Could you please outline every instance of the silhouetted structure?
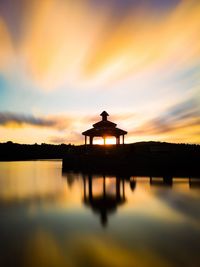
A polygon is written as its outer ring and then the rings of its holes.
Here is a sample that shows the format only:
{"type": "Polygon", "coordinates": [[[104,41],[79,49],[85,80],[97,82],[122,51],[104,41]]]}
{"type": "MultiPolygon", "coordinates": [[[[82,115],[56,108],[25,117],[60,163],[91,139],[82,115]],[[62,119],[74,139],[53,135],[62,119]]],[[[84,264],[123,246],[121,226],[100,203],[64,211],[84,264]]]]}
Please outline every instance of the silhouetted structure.
{"type": "Polygon", "coordinates": [[[114,146],[94,146],[96,145],[88,146],[74,147],[73,152],[67,153],[63,160],[63,169],[68,170],[75,170],[100,173],[118,173],[124,175],[128,174],[130,176],[146,176],[146,174],[153,177],[164,177],[164,180],[170,182],[171,178],[169,177],[189,177],[187,176],[199,177],[200,171],[199,166],[200,150],[200,146],[198,145],[175,144],[154,142],[140,142],[142,143],[129,144],[114,146]]]}
{"type": "Polygon", "coordinates": [[[120,136],[122,136],[122,144],[124,144],[124,136],[125,134],[126,136],[127,132],[123,130],[116,127],[118,125],[106,119],[110,115],[105,111],[104,111],[99,115],[102,116],[102,120],[92,125],[94,127],[82,133],[85,137],[85,144],[87,144],[87,137],[89,137],[89,144],[92,145],[93,143],[93,138],[96,137],[102,137],[104,140],[104,145],[106,142],[106,137],[111,136],[117,137],[116,138],[116,144],[120,144],[120,136]]]}
{"type": "Polygon", "coordinates": [[[106,183],[106,179],[105,175],[103,176],[102,185],[102,192],[97,194],[94,194],[93,189],[93,183],[96,178],[92,177],[92,175],[88,175],[88,179],[87,180],[85,176],[84,178],[84,195],[83,200],[85,204],[91,207],[93,211],[99,213],[101,219],[101,223],[104,227],[107,223],[109,213],[116,211],[118,205],[120,205],[124,204],[126,200],[125,197],[125,185],[124,187],[125,180],[122,178],[118,177],[112,178],[116,180],[114,180],[114,185],[113,185],[115,189],[111,194],[108,189],[106,183]]]}

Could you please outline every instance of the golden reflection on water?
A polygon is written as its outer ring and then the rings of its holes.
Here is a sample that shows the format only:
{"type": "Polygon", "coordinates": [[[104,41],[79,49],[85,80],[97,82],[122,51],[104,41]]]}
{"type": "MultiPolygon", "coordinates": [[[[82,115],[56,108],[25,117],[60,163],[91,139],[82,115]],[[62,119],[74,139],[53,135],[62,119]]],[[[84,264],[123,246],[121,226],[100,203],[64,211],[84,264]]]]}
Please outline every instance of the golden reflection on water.
{"type": "Polygon", "coordinates": [[[152,250],[145,249],[147,248],[131,250],[127,247],[122,247],[116,242],[108,237],[104,238],[99,236],[84,234],[80,237],[75,235],[72,239],[66,237],[64,241],[64,245],[60,245],[58,241],[51,236],[51,234],[44,231],[39,231],[28,242],[26,250],[25,266],[33,267],[38,266],[58,266],[62,267],[89,266],[119,267],[124,266],[128,267],[137,266],[155,266],[166,267],[171,265],[165,261],[152,250]],[[46,248],[48,243],[48,249],[46,248]]]}
{"type": "Polygon", "coordinates": [[[53,161],[50,163],[54,166],[49,169],[49,163],[44,161],[40,162],[34,161],[26,161],[24,162],[6,162],[1,163],[1,174],[0,181],[1,185],[0,192],[0,198],[6,200],[21,200],[34,198],[41,197],[45,197],[58,195],[64,191],[64,182],[59,172],[61,171],[57,167],[58,163],[53,161]]]}
{"type": "Polygon", "coordinates": [[[38,200],[43,201],[43,203],[51,202],[63,204],[65,203],[76,204],[77,197],[76,196],[80,195],[80,186],[75,186],[73,189],[73,194],[71,194],[70,187],[69,183],[67,185],[67,180],[63,178],[61,171],[61,161],[35,161],[13,162],[1,162],[0,165],[1,166],[0,173],[0,201],[14,202],[27,201],[31,201],[33,202],[38,200]]]}
{"type": "Polygon", "coordinates": [[[71,172],[62,173],[61,161],[28,161],[24,162],[0,162],[0,248],[0,266],[8,266],[11,260],[10,266],[35,266],[40,267],[53,266],[115,266],[135,267],[158,266],[176,266],[181,262],[183,266],[199,266],[200,260],[199,253],[196,253],[200,238],[200,187],[199,180],[189,181],[189,179],[175,178],[172,184],[166,184],[159,178],[155,178],[150,182],[150,177],[133,177],[125,180],[121,177],[97,175],[75,174],[71,172]]]}

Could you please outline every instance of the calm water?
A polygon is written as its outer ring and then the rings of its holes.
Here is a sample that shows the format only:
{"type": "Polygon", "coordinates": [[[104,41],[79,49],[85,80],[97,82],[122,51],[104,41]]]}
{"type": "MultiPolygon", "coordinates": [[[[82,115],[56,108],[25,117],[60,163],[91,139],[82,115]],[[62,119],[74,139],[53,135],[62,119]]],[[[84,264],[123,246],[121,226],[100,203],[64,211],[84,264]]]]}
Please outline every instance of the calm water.
{"type": "Polygon", "coordinates": [[[137,266],[173,266],[200,266],[200,183],[193,181],[189,184],[188,179],[175,178],[172,186],[163,185],[161,180],[154,178],[151,184],[148,177],[133,177],[129,180],[124,180],[118,177],[89,176],[80,174],[62,173],[62,161],[28,161],[26,162],[0,162],[0,266],[21,266],[28,267],[63,266],[67,267],[80,266],[137,266]]]}

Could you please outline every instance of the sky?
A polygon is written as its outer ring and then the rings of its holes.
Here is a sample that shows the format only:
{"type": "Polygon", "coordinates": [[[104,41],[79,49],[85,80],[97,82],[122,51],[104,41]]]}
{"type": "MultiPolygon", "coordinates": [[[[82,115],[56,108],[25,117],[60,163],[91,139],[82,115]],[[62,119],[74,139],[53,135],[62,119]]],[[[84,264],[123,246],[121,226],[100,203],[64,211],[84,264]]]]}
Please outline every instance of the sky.
{"type": "Polygon", "coordinates": [[[143,141],[158,141],[182,143],[200,143],[200,0],[194,0],[84,0],[0,0],[0,142],[11,141],[21,143],[47,143],[58,144],[63,143],[80,144],[84,143],[84,138],[81,133],[90,128],[92,124],[100,120],[99,114],[105,109],[110,115],[109,120],[114,121],[118,127],[129,132],[124,141],[127,143],[143,141]]]}

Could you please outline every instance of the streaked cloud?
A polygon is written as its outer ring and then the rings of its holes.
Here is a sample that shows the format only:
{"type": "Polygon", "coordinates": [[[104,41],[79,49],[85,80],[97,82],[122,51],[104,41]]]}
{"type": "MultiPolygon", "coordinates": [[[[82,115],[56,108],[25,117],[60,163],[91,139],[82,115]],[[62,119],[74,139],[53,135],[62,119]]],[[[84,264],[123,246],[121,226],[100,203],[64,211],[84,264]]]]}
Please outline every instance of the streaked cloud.
{"type": "Polygon", "coordinates": [[[0,125],[7,127],[11,126],[20,127],[26,127],[27,125],[41,127],[47,127],[54,128],[59,130],[63,130],[71,126],[71,125],[74,120],[74,118],[65,115],[55,116],[38,116],[21,114],[6,112],[0,112],[0,125]]]}
{"type": "Polygon", "coordinates": [[[24,23],[25,23],[24,19],[27,15],[28,17],[29,5],[30,1],[24,0],[19,0],[15,1],[11,0],[1,0],[0,3],[0,17],[2,17],[6,24],[11,34],[13,40],[16,42],[21,39],[22,35],[23,35],[24,23]]]}
{"type": "Polygon", "coordinates": [[[176,141],[178,142],[182,140],[190,142],[195,139],[197,143],[200,142],[199,134],[200,130],[200,107],[198,103],[195,99],[190,99],[189,101],[182,102],[177,105],[172,107],[161,114],[156,116],[150,120],[149,120],[130,132],[131,135],[138,135],[157,136],[158,140],[165,140],[166,136],[170,137],[176,137],[176,141]],[[180,138],[183,134],[185,137],[180,138]]]}
{"type": "Polygon", "coordinates": [[[83,138],[81,134],[82,133],[72,131],[71,133],[70,131],[64,134],[55,136],[51,136],[48,141],[51,143],[57,144],[66,143],[64,144],[72,143],[70,144],[82,143],[83,138]]]}
{"type": "MultiPolygon", "coordinates": [[[[102,85],[122,79],[148,68],[164,68],[167,72],[169,64],[173,64],[173,68],[181,68],[194,62],[200,48],[198,33],[200,25],[199,18],[200,6],[199,1],[194,0],[190,1],[179,0],[163,1],[122,1],[72,1],[43,1],[39,4],[34,1],[24,1],[20,0],[18,5],[11,5],[11,1],[3,1],[1,5],[2,11],[0,15],[10,37],[14,36],[12,44],[16,49],[16,57],[21,57],[20,62],[23,62],[23,72],[31,78],[42,87],[50,89],[69,83],[79,87],[102,85]],[[18,38],[17,42],[15,36],[18,32],[18,38]]],[[[1,40],[7,40],[5,32],[1,40]]]]}
{"type": "Polygon", "coordinates": [[[27,124],[35,126],[41,126],[48,127],[53,126],[55,125],[55,121],[42,118],[32,116],[28,115],[24,115],[11,113],[2,113],[1,111],[0,116],[0,125],[7,125],[11,123],[13,123],[17,125],[17,126],[21,126],[25,124],[27,124]]]}
{"type": "Polygon", "coordinates": [[[152,0],[131,1],[109,0],[78,0],[72,1],[50,0],[46,1],[24,0],[15,1],[9,0],[1,0],[0,5],[0,122],[1,131],[0,136],[1,140],[5,140],[4,136],[17,140],[27,131],[26,142],[29,135],[34,138],[30,132],[31,128],[37,136],[36,141],[42,140],[55,142],[71,140],[76,143],[82,143],[80,133],[99,119],[98,115],[104,108],[111,114],[110,119],[129,132],[127,139],[129,142],[152,139],[169,141],[200,142],[198,135],[199,131],[200,78],[200,40],[199,36],[200,22],[200,2],[196,0],[166,0],[162,1],[152,0]],[[13,126],[15,133],[10,131],[13,126]]]}
{"type": "Polygon", "coordinates": [[[59,144],[62,143],[82,143],[83,138],[81,134],[81,129],[85,129],[86,126],[90,127],[88,124],[89,118],[87,117],[80,118],[78,115],[68,115],[64,114],[54,115],[34,115],[30,114],[28,115],[16,113],[4,112],[0,112],[0,141],[15,140],[16,142],[23,143],[29,142],[34,143],[40,143],[47,142],[59,144]],[[10,138],[13,134],[14,131],[15,138],[10,138]],[[30,139],[32,141],[26,141],[30,139]]]}
{"type": "Polygon", "coordinates": [[[7,71],[10,66],[12,66],[14,59],[13,61],[14,53],[14,49],[10,34],[8,30],[7,26],[4,20],[0,17],[0,72],[4,72],[7,71]]]}

